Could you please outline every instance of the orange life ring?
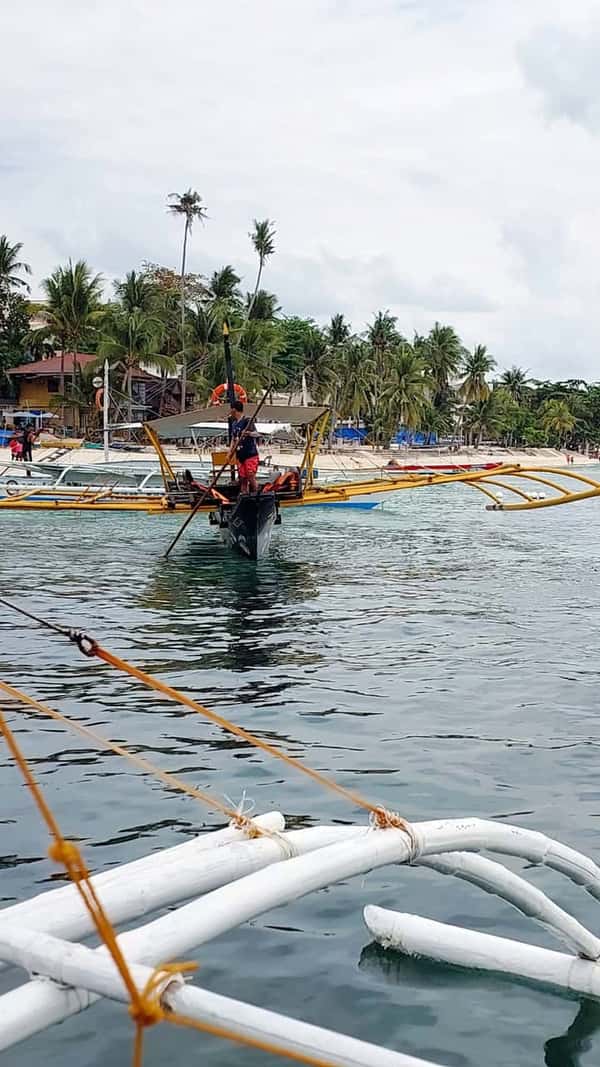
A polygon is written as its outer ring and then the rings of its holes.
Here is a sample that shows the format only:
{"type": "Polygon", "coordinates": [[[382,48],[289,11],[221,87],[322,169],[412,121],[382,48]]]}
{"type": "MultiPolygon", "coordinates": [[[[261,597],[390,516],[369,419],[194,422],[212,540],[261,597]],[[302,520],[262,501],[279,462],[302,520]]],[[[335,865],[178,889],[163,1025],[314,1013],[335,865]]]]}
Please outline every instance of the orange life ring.
{"type": "MultiPolygon", "coordinates": [[[[227,393],[228,386],[226,382],[214,388],[212,392],[209,401],[209,405],[214,406],[220,404],[227,393]]],[[[234,391],[236,398],[243,403],[247,402],[248,398],[245,389],[237,383],[234,383],[234,391]]]]}

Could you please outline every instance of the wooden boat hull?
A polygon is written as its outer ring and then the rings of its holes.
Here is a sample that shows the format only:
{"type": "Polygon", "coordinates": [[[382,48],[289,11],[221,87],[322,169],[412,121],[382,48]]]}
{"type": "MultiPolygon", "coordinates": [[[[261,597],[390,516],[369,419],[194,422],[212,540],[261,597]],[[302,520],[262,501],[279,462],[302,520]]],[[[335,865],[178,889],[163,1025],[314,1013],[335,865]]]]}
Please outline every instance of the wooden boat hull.
{"type": "Polygon", "coordinates": [[[242,494],[232,507],[221,509],[221,527],[227,544],[233,549],[249,559],[257,560],[266,556],[269,550],[273,528],[278,518],[278,508],[275,493],[242,494]]]}

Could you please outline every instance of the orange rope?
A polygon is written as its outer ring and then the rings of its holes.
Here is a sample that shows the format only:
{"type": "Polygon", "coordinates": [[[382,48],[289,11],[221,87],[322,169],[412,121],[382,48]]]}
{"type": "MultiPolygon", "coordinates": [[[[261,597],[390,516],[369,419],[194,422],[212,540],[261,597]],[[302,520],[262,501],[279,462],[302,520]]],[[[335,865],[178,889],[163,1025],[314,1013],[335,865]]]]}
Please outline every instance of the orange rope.
{"type": "Polygon", "coordinates": [[[370,802],[354,791],[350,790],[291,756],[278,749],[190,698],[105,649],[94,639],[83,632],[70,629],[40,617],[0,597],[0,603],[42,626],[58,633],[75,643],[83,654],[89,657],[96,657],[137,679],[149,687],[190,708],[228,732],[295,768],[326,788],[337,793],[353,804],[368,811],[375,825],[382,828],[391,826],[402,829],[412,837],[411,825],[400,816],[370,802]]]}
{"type": "MultiPolygon", "coordinates": [[[[85,646],[80,645],[84,654],[97,657],[120,670],[136,678],[147,686],[188,707],[230,733],[240,738],[300,771],[324,787],[337,793],[355,805],[367,810],[373,815],[380,825],[389,825],[387,821],[381,822],[384,817],[389,818],[389,813],[385,813],[381,807],[373,804],[354,791],[343,786],[317,771],[220,715],[105,649],[91,638],[85,638],[85,646]]],[[[392,824],[406,829],[409,825],[397,816],[397,821],[392,824]]]]}
{"type": "Polygon", "coordinates": [[[195,963],[179,964],[175,963],[155,968],[141,995],[144,1013],[143,1018],[139,1018],[137,1007],[132,1004],[129,1010],[136,1023],[136,1033],[134,1049],[133,1067],[141,1067],[143,1054],[143,1043],[144,1029],[158,1022],[165,1021],[180,1026],[192,1029],[269,1053],[285,1057],[293,1061],[317,1067],[334,1067],[331,1063],[318,1058],[310,1054],[288,1048],[279,1044],[268,1040],[240,1034],[225,1027],[192,1018],[175,1012],[163,1006],[162,999],[168,986],[168,978],[197,968],[195,963]]]}
{"type": "Polygon", "coordinates": [[[143,757],[131,752],[122,746],[107,739],[93,729],[77,722],[31,697],[5,682],[0,680],[0,689],[19,701],[54,719],[69,728],[77,732],[87,740],[92,741],[95,745],[109,750],[120,756],[125,758],[144,771],[153,775],[170,787],[178,789],[207,805],[218,810],[250,832],[250,836],[270,836],[270,832],[255,824],[251,819],[226,805],[217,798],[193,786],[189,785],[170,773],[162,770],[151,763],[143,757]]]}
{"type": "Polygon", "coordinates": [[[144,1030],[162,1021],[191,1028],[316,1067],[333,1067],[330,1063],[269,1041],[241,1035],[219,1026],[203,1022],[165,1010],[161,1003],[161,995],[165,990],[165,980],[172,976],[195,970],[197,966],[195,962],[173,963],[156,967],[142,992],[134,981],[118,942],[116,933],[90,880],[90,873],[77,846],[64,838],[56,820],[40,788],[3,715],[0,710],[0,732],[4,737],[10,752],[20,770],[53,840],[49,850],[50,858],[64,865],[94,923],[99,936],[108,949],[121,977],[130,999],[129,1012],[136,1026],[132,1067],[142,1067],[144,1030]]]}
{"type": "Polygon", "coordinates": [[[75,884],[101,938],[108,948],[133,1003],[143,1007],[139,994],[117,941],[115,932],[102,906],[90,879],[90,873],[85,864],[77,846],[63,837],[57,822],[48,805],[1,711],[0,712],[0,730],[15,761],[21,772],[53,840],[49,850],[49,857],[64,865],[70,877],[75,884]]]}

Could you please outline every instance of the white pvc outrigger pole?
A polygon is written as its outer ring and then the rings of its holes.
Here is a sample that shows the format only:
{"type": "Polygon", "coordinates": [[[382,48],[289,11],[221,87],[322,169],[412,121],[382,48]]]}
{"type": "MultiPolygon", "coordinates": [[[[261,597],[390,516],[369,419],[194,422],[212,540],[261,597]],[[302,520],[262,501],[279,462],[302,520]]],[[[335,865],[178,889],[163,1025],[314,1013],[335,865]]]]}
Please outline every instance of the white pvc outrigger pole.
{"type": "Polygon", "coordinates": [[[103,430],[104,452],[104,459],[105,463],[109,463],[109,363],[107,358],[104,362],[104,377],[103,400],[103,430]]]}

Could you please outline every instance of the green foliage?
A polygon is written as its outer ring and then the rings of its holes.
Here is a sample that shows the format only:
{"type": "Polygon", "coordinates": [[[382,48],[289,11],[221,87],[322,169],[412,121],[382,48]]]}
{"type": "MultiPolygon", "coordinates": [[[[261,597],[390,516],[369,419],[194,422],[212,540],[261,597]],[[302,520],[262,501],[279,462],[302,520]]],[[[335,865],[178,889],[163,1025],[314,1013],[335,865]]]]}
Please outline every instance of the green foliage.
{"type": "Polygon", "coordinates": [[[488,399],[490,392],[488,377],[496,365],[496,361],[487,353],[486,345],[477,345],[472,353],[466,352],[463,361],[463,368],[464,377],[459,388],[460,395],[465,403],[478,403],[488,399]]]}
{"type": "Polygon", "coordinates": [[[31,275],[31,267],[26,263],[18,259],[23,245],[19,242],[11,246],[7,235],[3,234],[0,237],[0,299],[10,293],[17,292],[29,292],[29,286],[20,274],[31,275]]]}
{"type": "MultiPolygon", "coordinates": [[[[223,324],[229,325],[235,378],[254,396],[276,390],[330,404],[337,417],[365,423],[371,440],[386,445],[399,426],[464,440],[475,445],[490,441],[510,446],[600,447],[600,385],[570,378],[563,381],[532,380],[527,370],[515,365],[494,376],[496,361],[481,343],[468,351],[451,324],[435,322],[428,333],[407,340],[391,310],[378,310],[360,333],[338,311],[323,327],[312,318],[283,315],[276,294],[260,287],[263,269],[275,251],[276,232],[271,219],[255,220],[249,236],[258,260],[254,288],[242,296],[240,274],[230,263],[206,276],[186,272],[186,249],[194,222],[207,218],[200,194],[190,190],[169,196],[168,210],[183,221],[181,272],[148,261],[114,283],[114,300],[106,306],[102,302],[102,279],[82,260],[59,267],[42,283],[47,300],[36,305],[26,301],[28,266],[21,258],[22,245],[0,235],[0,381],[15,364],[56,350],[98,352],[97,367],[106,357],[121,376],[121,388],[131,411],[133,371],[142,366],[159,371],[164,396],[168,376],[181,370],[182,387],[187,374],[198,404],[204,404],[213,388],[224,381],[223,324]],[[27,320],[33,315],[45,318],[45,325],[31,334],[27,320]]],[[[94,393],[87,378],[75,366],[70,386],[56,400],[88,416],[94,393]]]]}
{"type": "Polygon", "coordinates": [[[34,332],[37,339],[52,339],[61,350],[66,352],[89,351],[97,340],[99,323],[104,313],[101,300],[103,279],[99,274],[94,275],[84,259],[74,263],[70,259],[65,267],[60,266],[41,283],[47,299],[44,308],[45,326],[34,332]]]}
{"type": "Polygon", "coordinates": [[[546,399],[539,409],[539,417],[541,428],[561,446],[575,428],[576,420],[566,400],[556,399],[546,399]]]}
{"type": "Polygon", "coordinates": [[[5,388],[7,383],[6,372],[12,368],[30,359],[27,346],[29,331],[29,313],[27,300],[18,293],[5,290],[0,293],[0,388],[5,388]]]}

